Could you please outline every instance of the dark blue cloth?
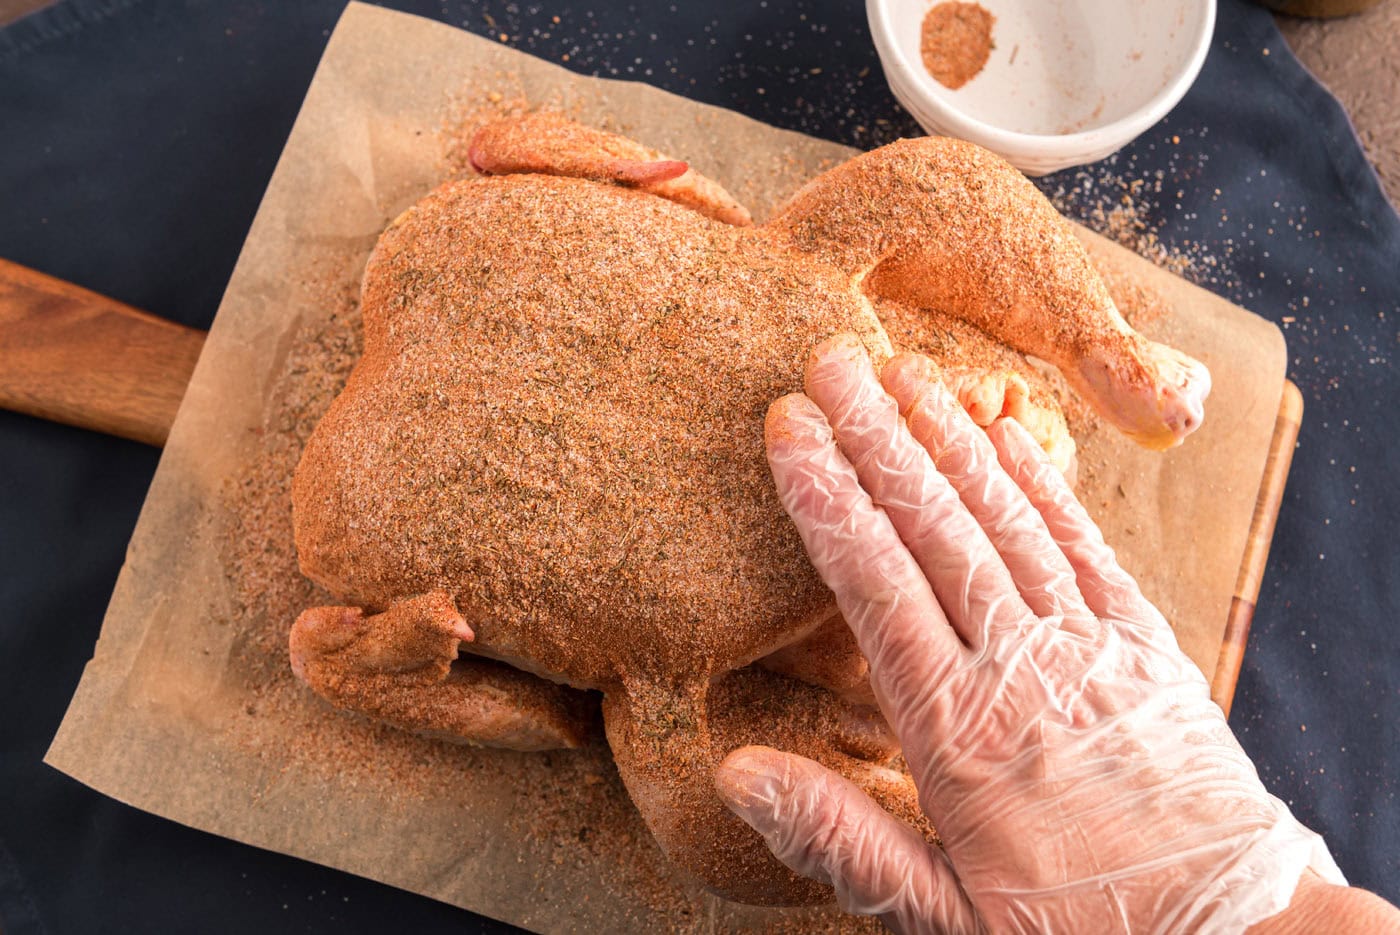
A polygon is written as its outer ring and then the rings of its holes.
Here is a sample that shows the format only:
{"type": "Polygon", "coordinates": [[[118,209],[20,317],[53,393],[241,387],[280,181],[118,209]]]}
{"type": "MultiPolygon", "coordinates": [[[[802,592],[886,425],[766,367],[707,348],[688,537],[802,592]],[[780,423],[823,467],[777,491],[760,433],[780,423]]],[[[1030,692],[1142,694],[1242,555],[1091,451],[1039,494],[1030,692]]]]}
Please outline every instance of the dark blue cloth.
{"type": "MultiPolygon", "coordinates": [[[[1242,0],[1222,0],[1215,43],[1199,82],[1173,114],[1116,158],[1113,171],[1129,177],[1164,177],[1164,194],[1147,219],[1170,245],[1226,256],[1233,273],[1207,285],[1286,327],[1292,377],[1309,404],[1231,721],[1269,786],[1325,837],[1351,880],[1400,901],[1400,736],[1400,617],[1395,529],[1400,499],[1387,462],[1397,434],[1396,323],[1400,318],[1400,228],[1336,103],[1289,55],[1268,14],[1242,0]]],[[[342,2],[71,1],[0,30],[0,255],[187,324],[207,327],[342,2]]],[[[158,453],[141,446],[0,411],[0,843],[0,927],[7,932],[505,930],[431,901],[180,827],[114,803],[40,763],[92,646],[158,453]]],[[[702,4],[423,2],[390,4],[492,36],[582,72],[641,80],[784,127],[865,147],[918,132],[884,86],[858,0],[771,0],[718,15],[702,4]]],[[[1044,180],[1046,191],[1074,187],[1074,172],[1044,180]]],[[[1097,200],[1079,191],[1068,206],[1087,214],[1097,200]]]]}

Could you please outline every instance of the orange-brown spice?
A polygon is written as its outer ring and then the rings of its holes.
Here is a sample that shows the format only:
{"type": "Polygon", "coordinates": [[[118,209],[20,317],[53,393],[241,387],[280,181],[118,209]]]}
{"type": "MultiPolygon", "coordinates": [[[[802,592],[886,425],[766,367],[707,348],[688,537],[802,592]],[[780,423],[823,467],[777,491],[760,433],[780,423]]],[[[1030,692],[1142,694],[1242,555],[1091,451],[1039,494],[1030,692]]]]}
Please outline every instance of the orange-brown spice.
{"type": "Polygon", "coordinates": [[[924,66],[933,77],[946,87],[956,90],[966,84],[979,73],[986,64],[994,47],[992,33],[995,17],[978,3],[958,2],[943,2],[930,9],[922,22],[920,50],[924,66]]]}

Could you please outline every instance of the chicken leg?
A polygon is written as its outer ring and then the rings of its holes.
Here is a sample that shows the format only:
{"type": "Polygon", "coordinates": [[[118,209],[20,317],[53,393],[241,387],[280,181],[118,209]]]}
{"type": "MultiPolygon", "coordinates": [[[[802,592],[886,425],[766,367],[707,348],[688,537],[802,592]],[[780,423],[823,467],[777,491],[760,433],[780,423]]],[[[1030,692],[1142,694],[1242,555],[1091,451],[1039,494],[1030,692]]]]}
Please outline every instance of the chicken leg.
{"type": "Polygon", "coordinates": [[[945,137],[904,140],[855,158],[817,177],[794,196],[766,226],[798,249],[851,272],[867,293],[959,317],[1012,347],[1053,364],[1102,416],[1147,448],[1170,448],[1199,426],[1211,381],[1206,367],[1181,352],[1149,340],[1133,330],[1121,316],[1067,222],[1025,177],[998,156],[972,144],[945,137]]]}

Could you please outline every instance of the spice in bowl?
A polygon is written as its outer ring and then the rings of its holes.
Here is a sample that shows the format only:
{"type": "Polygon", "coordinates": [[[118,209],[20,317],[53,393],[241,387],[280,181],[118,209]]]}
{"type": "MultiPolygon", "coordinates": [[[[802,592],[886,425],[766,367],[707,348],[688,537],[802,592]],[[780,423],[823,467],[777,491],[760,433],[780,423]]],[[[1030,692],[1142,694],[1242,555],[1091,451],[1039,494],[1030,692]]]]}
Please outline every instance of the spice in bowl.
{"type": "Polygon", "coordinates": [[[943,85],[954,90],[960,88],[977,75],[986,64],[995,45],[991,33],[996,18],[978,3],[958,2],[944,2],[933,6],[923,18],[920,48],[923,63],[928,72],[943,85]]]}

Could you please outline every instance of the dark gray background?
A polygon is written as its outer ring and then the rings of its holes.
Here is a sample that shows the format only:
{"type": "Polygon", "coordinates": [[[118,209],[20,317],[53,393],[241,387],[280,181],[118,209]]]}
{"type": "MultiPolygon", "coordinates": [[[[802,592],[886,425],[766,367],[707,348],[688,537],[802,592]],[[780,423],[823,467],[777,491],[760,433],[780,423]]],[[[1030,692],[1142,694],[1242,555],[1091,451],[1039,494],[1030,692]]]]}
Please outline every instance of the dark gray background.
{"type": "MultiPolygon", "coordinates": [[[[1389,468],[1397,427],[1395,356],[1400,316],[1400,225],[1362,157],[1340,107],[1293,61],[1268,14],[1241,0],[1222,0],[1216,40],[1200,80],[1173,114],[1111,162],[1117,176],[1164,180],[1146,215],[1170,246],[1227,259],[1206,285],[1285,326],[1292,378],[1303,390],[1308,407],[1231,721],[1269,786],[1327,838],[1349,879],[1400,901],[1400,802],[1396,801],[1400,700],[1400,626],[1396,597],[1398,500],[1389,468]]],[[[0,31],[0,255],[176,320],[207,327],[321,51],[344,2],[70,0],[0,31]]],[[[0,858],[0,914],[5,932],[502,930],[425,899],[186,829],[111,802],[40,762],[99,632],[103,610],[158,454],[141,446],[0,411],[0,858]]],[[[492,36],[582,72],[641,80],[775,124],[866,148],[918,130],[888,95],[856,0],[759,0],[730,7],[597,0],[587,3],[399,2],[392,5],[492,36]]],[[[1084,216],[1117,196],[1098,170],[1044,180],[1068,211],[1084,216]]]]}

